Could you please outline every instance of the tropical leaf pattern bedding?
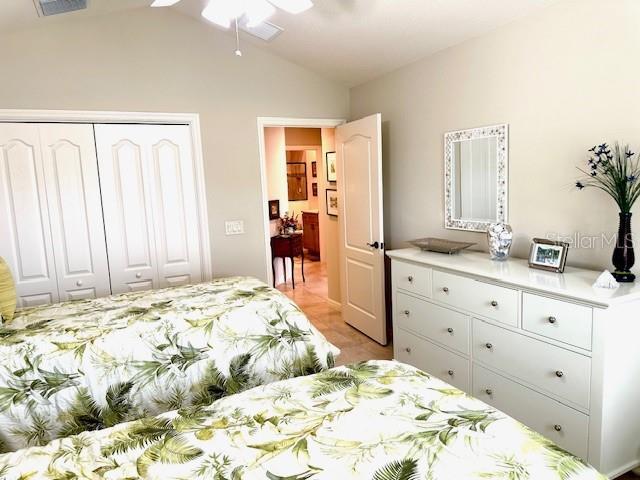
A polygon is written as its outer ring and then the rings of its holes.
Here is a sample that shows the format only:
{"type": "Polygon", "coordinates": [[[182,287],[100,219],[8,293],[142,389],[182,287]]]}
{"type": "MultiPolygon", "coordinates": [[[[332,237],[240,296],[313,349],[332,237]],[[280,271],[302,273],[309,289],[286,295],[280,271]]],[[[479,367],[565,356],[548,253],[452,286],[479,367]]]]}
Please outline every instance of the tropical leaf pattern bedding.
{"type": "Polygon", "coordinates": [[[332,367],[338,351],[316,330],[296,305],[279,292],[253,278],[235,277],[202,284],[121,295],[22,310],[11,323],[0,328],[0,453],[30,446],[43,445],[56,438],[108,427],[123,422],[194,405],[207,405],[218,398],[269,382],[317,372],[332,367]]]}
{"type": "Polygon", "coordinates": [[[94,432],[89,432],[0,457],[0,477],[10,480],[80,478],[89,479],[284,480],[434,480],[471,479],[592,480],[604,478],[589,466],[509,417],[443,382],[407,365],[391,361],[370,361],[259,387],[217,401],[208,406],[192,407],[94,432]]]}

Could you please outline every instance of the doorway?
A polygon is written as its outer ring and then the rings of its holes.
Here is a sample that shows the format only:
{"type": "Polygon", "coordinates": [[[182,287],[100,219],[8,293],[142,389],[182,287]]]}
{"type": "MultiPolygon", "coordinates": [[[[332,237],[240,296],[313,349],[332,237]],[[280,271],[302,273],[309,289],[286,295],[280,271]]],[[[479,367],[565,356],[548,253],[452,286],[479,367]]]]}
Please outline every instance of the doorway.
{"type": "Polygon", "coordinates": [[[324,199],[326,190],[336,189],[335,182],[327,180],[325,162],[328,155],[330,159],[335,145],[335,133],[332,127],[319,128],[267,126],[263,131],[265,150],[265,170],[269,215],[269,248],[270,266],[273,286],[285,291],[303,288],[325,299],[336,307],[340,307],[340,278],[337,253],[338,245],[337,218],[327,212],[324,199]]]}
{"type": "Polygon", "coordinates": [[[342,301],[338,218],[332,208],[331,199],[336,197],[337,187],[334,167],[336,144],[336,127],[345,123],[341,120],[312,120],[269,118],[258,118],[258,128],[265,226],[265,247],[269,282],[292,299],[327,338],[343,351],[337,362],[341,364],[376,358],[392,359],[392,347],[380,345],[345,322],[342,317],[342,301]],[[282,233],[300,236],[300,240],[286,241],[284,245],[301,243],[304,256],[304,283],[302,277],[302,255],[295,256],[292,271],[291,261],[274,255],[273,240],[282,233]],[[282,232],[284,214],[292,218],[295,226],[290,231],[282,232]]]}

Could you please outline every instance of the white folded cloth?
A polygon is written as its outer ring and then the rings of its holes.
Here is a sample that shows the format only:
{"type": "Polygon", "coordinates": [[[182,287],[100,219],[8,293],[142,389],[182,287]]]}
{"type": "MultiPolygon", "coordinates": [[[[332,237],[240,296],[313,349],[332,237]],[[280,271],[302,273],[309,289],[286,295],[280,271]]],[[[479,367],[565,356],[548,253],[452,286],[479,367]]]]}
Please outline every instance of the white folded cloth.
{"type": "Polygon", "coordinates": [[[594,288],[613,289],[617,289],[619,286],[619,284],[613,276],[607,269],[601,274],[600,274],[596,280],[593,285],[594,288]]]}

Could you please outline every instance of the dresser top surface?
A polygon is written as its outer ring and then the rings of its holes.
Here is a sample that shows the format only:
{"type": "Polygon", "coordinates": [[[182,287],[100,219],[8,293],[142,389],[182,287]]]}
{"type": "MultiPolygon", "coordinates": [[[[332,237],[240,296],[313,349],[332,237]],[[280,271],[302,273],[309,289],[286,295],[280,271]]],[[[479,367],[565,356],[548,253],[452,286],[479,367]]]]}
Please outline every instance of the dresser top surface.
{"type": "Polygon", "coordinates": [[[601,272],[592,270],[567,267],[563,274],[529,268],[527,260],[514,258],[503,261],[492,261],[487,253],[467,251],[452,255],[422,251],[416,248],[386,251],[389,257],[395,260],[403,260],[477,277],[527,289],[560,296],[602,307],[606,307],[616,304],[640,299],[640,283],[622,284],[614,290],[595,288],[592,285],[601,272]]]}

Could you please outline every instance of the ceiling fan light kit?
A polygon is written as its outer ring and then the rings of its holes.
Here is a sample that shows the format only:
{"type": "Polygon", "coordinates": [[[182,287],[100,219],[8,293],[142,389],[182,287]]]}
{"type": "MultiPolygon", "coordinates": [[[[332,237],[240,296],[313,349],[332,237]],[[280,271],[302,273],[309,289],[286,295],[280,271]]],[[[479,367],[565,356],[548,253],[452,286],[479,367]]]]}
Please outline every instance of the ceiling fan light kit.
{"type": "MultiPolygon", "coordinates": [[[[239,44],[239,21],[243,20],[242,29],[251,33],[251,29],[265,25],[273,27],[267,38],[259,37],[266,40],[274,37],[283,30],[275,25],[268,24],[266,20],[274,14],[277,8],[291,14],[299,14],[313,7],[313,0],[210,0],[201,13],[202,17],[223,28],[227,29],[234,25],[236,37],[236,49],[234,53],[238,57],[242,56],[239,44]]],[[[177,4],[180,0],[154,0],[150,7],[167,7],[177,4]]]]}

